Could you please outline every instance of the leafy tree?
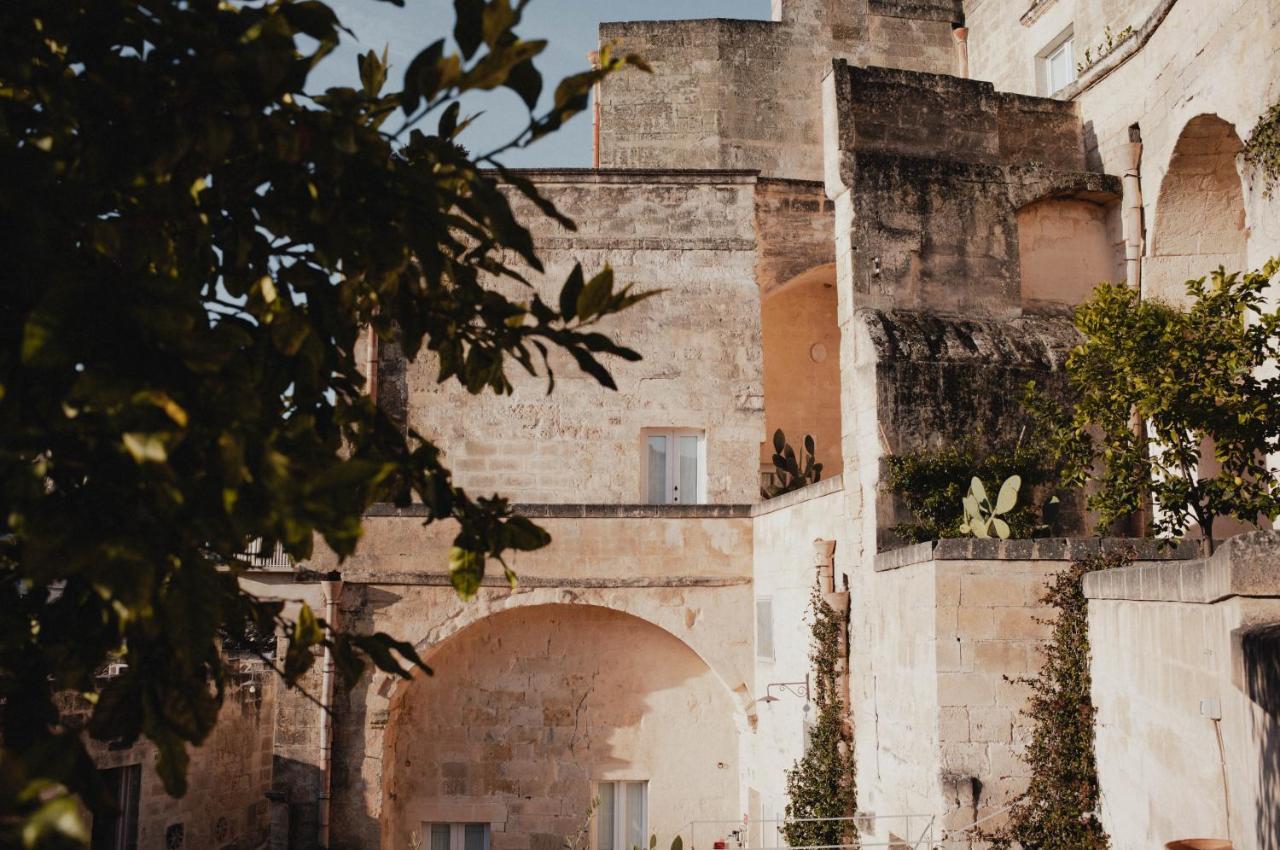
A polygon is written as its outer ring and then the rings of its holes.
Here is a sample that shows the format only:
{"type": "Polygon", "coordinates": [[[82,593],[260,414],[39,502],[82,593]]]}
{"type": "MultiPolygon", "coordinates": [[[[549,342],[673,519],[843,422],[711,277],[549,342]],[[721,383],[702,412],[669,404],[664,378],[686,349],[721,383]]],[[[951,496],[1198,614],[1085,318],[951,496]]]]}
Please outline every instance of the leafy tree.
{"type": "Polygon", "coordinates": [[[1075,406],[1069,411],[1031,395],[1032,414],[1055,433],[1049,443],[1063,462],[1069,484],[1097,483],[1098,489],[1087,501],[1103,526],[1138,510],[1147,495],[1159,506],[1154,530],[1177,538],[1195,523],[1211,549],[1215,519],[1226,515],[1254,524],[1260,515],[1273,518],[1280,514],[1280,487],[1267,459],[1280,448],[1280,378],[1270,366],[1280,354],[1280,310],[1267,310],[1264,292],[1280,268],[1280,259],[1272,259],[1260,271],[1228,274],[1221,267],[1209,277],[1186,282],[1192,305],[1185,312],[1139,295],[1121,284],[1103,284],[1076,312],[1076,324],[1085,341],[1070,353],[1066,366],[1075,406]],[[1209,446],[1220,469],[1211,472],[1202,461],[1202,449],[1209,446]]]}
{"type": "Polygon", "coordinates": [[[375,53],[360,56],[356,86],[311,92],[307,77],[345,31],[331,7],[315,0],[232,3],[215,0],[10,0],[0,5],[0,223],[5,268],[0,307],[0,845],[84,840],[74,797],[96,808],[108,804],[76,729],[61,724],[54,694],[80,694],[94,705],[87,733],[100,740],[150,738],[158,748],[157,770],[171,795],[184,793],[188,745],[204,741],[216,719],[225,678],[220,641],[283,629],[289,640],[281,671],[291,684],[311,665],[313,646],[329,646],[348,680],[359,675],[364,659],[403,676],[422,664],[410,646],[385,635],[335,634],[305,606],[294,622],[238,587],[249,540],[307,559],[317,535],[342,557],[356,548],[364,510],[376,500],[421,501],[432,520],[456,520],[453,574],[460,593],[474,593],[489,559],[546,545],[549,536],[496,497],[476,498],[453,486],[438,447],[379,411],[367,392],[356,341],[366,329],[413,357],[427,349],[439,362],[439,380],[456,380],[472,392],[510,393],[509,364],[549,378],[548,351],[563,350],[600,383],[614,386],[602,358],[639,359],[594,326],[644,296],[615,286],[608,269],[589,279],[578,267],[548,304],[516,268],[542,272],[529,231],[514,216],[506,193],[521,193],[566,229],[574,226],[525,179],[502,168],[494,156],[548,134],[586,106],[592,84],[637,59],[602,53],[598,68],[562,80],[549,113],[533,112],[544,84],[532,61],[546,46],[515,35],[526,0],[455,0],[454,51],[438,40],[412,59],[398,91],[386,91],[389,69],[375,53]],[[529,124],[508,146],[472,158],[458,144],[461,93],[501,87],[514,91],[529,108],[529,124]],[[100,676],[108,661],[125,664],[122,675],[100,676]]]}
{"type": "Polygon", "coordinates": [[[859,838],[852,818],[856,812],[856,772],[852,731],[848,724],[848,712],[839,688],[841,665],[841,634],[847,628],[846,620],[824,600],[818,586],[811,594],[812,632],[810,659],[813,665],[813,691],[810,696],[817,713],[804,754],[786,774],[787,801],[782,834],[790,847],[833,846],[857,847],[859,838]]]}

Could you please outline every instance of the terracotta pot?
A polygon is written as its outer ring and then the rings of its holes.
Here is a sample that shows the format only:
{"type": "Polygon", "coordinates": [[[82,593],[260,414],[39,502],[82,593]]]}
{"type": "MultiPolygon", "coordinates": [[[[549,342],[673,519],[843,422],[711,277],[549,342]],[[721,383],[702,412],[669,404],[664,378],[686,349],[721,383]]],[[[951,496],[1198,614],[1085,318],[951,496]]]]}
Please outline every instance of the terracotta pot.
{"type": "Polygon", "coordinates": [[[1233,850],[1233,845],[1230,841],[1219,839],[1195,838],[1197,839],[1185,839],[1169,842],[1164,845],[1167,850],[1233,850]]]}

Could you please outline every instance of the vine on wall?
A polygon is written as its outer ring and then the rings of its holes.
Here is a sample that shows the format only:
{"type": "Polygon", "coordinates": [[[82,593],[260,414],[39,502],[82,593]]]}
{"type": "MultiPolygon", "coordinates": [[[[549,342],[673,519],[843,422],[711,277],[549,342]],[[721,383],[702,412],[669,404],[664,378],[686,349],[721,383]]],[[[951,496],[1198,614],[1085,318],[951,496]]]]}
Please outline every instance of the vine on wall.
{"type": "Polygon", "coordinates": [[[1097,816],[1099,793],[1094,741],[1096,711],[1091,699],[1090,651],[1086,601],[1081,584],[1085,573],[1128,565],[1132,553],[1097,555],[1073,562],[1049,584],[1042,602],[1059,610],[1038,676],[1016,680],[1030,686],[1033,691],[1024,715],[1032,721],[1032,736],[1024,757],[1031,775],[1028,791],[1012,805],[1007,824],[998,831],[980,836],[1002,850],[1018,845],[1025,850],[1108,850],[1110,841],[1097,816]]]}
{"type": "Polygon", "coordinates": [[[1271,106],[1269,110],[1260,117],[1245,143],[1243,153],[1244,158],[1247,163],[1259,170],[1263,180],[1263,192],[1265,197],[1270,198],[1276,185],[1280,182],[1280,101],[1271,106]]]}
{"type": "Polygon", "coordinates": [[[816,715],[805,753],[787,773],[786,822],[781,829],[789,846],[858,846],[857,829],[852,819],[856,812],[856,781],[852,729],[846,705],[839,688],[842,664],[841,636],[846,627],[846,618],[823,599],[820,584],[813,589],[810,608],[813,618],[810,654],[814,676],[811,698],[816,715]]]}

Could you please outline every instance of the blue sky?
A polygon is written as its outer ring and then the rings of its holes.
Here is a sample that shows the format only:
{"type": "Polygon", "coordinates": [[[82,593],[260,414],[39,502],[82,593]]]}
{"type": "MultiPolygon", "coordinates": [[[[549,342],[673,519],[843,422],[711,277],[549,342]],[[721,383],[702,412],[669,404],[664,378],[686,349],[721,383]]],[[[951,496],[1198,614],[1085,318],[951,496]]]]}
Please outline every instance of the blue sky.
{"type": "MultiPolygon", "coordinates": [[[[768,19],[770,0],[531,0],[519,32],[524,39],[546,38],[550,45],[535,63],[544,76],[544,102],[560,78],[588,67],[587,53],[597,46],[597,26],[603,21],[648,19],[731,18],[768,19]]],[[[389,48],[390,73],[389,85],[399,89],[405,68],[417,52],[453,29],[453,4],[448,0],[407,0],[403,9],[377,0],[328,0],[341,19],[356,34],[357,42],[348,39],[313,75],[307,88],[319,90],[333,85],[357,85],[355,55],[366,50],[389,48]]],[[[524,105],[510,92],[471,96],[463,102],[463,114],[485,112],[467,131],[462,141],[473,153],[493,149],[515,135],[528,120],[524,105]]],[[[589,166],[591,157],[591,122],[589,112],[575,117],[564,129],[525,150],[511,152],[504,157],[505,164],[518,167],[589,166]]]]}

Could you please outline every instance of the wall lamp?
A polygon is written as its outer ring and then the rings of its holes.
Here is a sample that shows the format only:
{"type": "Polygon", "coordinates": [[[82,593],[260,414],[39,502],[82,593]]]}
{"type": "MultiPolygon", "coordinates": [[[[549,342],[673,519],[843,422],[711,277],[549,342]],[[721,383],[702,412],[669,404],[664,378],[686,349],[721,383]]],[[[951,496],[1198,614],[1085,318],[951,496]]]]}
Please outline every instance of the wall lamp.
{"type": "Polygon", "coordinates": [[[776,683],[771,683],[766,686],[766,695],[758,700],[759,702],[770,703],[780,700],[779,696],[773,695],[774,688],[780,692],[803,698],[808,702],[810,695],[810,678],[807,673],[804,682],[776,683]]]}

